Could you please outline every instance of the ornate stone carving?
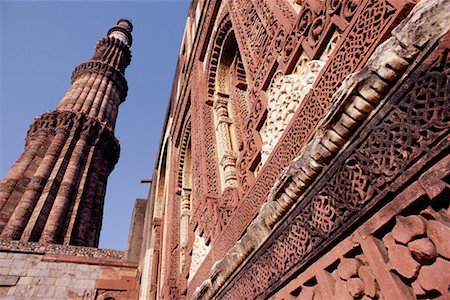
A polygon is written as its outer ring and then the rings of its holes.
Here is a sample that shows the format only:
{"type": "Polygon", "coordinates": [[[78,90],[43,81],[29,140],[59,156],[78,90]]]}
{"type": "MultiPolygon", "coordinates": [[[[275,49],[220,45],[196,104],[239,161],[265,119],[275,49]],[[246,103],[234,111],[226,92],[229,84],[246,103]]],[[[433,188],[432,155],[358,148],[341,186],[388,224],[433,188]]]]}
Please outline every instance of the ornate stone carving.
{"type": "Polygon", "coordinates": [[[307,62],[294,74],[284,75],[277,73],[274,77],[268,91],[267,117],[260,130],[262,143],[261,158],[260,164],[263,165],[282,135],[305,96],[311,89],[317,77],[325,62],[318,60],[307,62]]]}
{"type": "MultiPolygon", "coordinates": [[[[448,101],[439,101],[437,96],[447,89],[450,83],[447,77],[449,63],[448,50],[445,46],[448,34],[439,49],[424,62],[422,67],[406,82],[407,90],[399,89],[384,109],[388,115],[374,120],[373,126],[367,126],[365,137],[351,152],[342,167],[335,169],[334,173],[321,182],[321,186],[302,200],[302,204],[297,207],[295,218],[275,235],[271,245],[256,256],[227,291],[224,299],[245,293],[251,298],[256,297],[262,293],[300,262],[305,260],[317,247],[333,237],[333,233],[340,230],[358,214],[372,206],[386,195],[384,191],[412,165],[434,148],[438,152],[449,146],[434,147],[448,135],[449,116],[444,112],[448,110],[448,101]],[[378,143],[389,138],[389,145],[398,145],[389,149],[405,149],[401,156],[385,154],[385,160],[398,162],[392,172],[373,173],[378,169],[377,154],[379,150],[378,143]],[[378,131],[390,132],[395,128],[408,128],[408,133],[397,135],[379,136],[378,131]],[[438,104],[431,111],[432,119],[417,111],[430,112],[424,102],[438,104]],[[291,242],[294,236],[305,237],[304,242],[296,243],[291,242]],[[410,118],[407,112],[417,110],[414,114],[422,117],[410,118]],[[371,156],[361,156],[362,150],[367,151],[371,156]],[[418,143],[419,136],[426,137],[422,143],[418,143]],[[255,277],[259,279],[257,285],[253,284],[255,277]],[[268,273],[264,276],[265,270],[277,270],[268,273]],[[366,186],[369,181],[373,186],[366,186]],[[298,248],[292,245],[303,245],[298,248]]],[[[408,281],[419,278],[420,261],[434,261],[436,255],[428,240],[414,242],[422,237],[428,225],[418,219],[415,225],[403,225],[392,231],[395,241],[385,236],[386,243],[390,243],[387,254],[392,261],[390,267],[408,281]],[[407,248],[401,244],[415,242],[407,248]],[[411,248],[415,252],[415,258],[411,256],[411,248]]],[[[346,278],[347,292],[357,295],[364,295],[363,282],[353,275],[339,275],[342,280],[346,278]]],[[[427,291],[438,290],[441,294],[443,285],[434,287],[427,287],[425,292],[420,288],[413,288],[425,295],[427,291]]],[[[446,261],[437,258],[435,269],[446,268],[446,261]]],[[[448,230],[436,223],[430,222],[435,226],[445,235],[448,230]]],[[[353,264],[360,265],[357,261],[352,261],[353,264]]],[[[407,224],[412,224],[408,218],[407,224]]]]}

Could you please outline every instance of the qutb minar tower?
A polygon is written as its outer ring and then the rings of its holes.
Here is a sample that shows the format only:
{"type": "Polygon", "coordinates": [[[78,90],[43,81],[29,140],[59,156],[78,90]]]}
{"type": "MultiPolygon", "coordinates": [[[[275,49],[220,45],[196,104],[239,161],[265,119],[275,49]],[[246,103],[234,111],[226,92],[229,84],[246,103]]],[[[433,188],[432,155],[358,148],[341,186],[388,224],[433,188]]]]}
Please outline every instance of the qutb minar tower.
{"type": "Polygon", "coordinates": [[[132,24],[128,20],[120,19],[117,24],[109,30],[107,36],[97,43],[93,57],[88,61],[77,66],[72,75],[72,85],[53,112],[45,113],[35,119],[28,132],[24,151],[0,184],[0,239],[44,243],[58,243],[94,247],[98,246],[107,178],[117,162],[120,148],[118,140],[113,136],[119,106],[125,99],[127,92],[127,84],[124,73],[131,60],[130,47],[132,43],[132,24]]]}

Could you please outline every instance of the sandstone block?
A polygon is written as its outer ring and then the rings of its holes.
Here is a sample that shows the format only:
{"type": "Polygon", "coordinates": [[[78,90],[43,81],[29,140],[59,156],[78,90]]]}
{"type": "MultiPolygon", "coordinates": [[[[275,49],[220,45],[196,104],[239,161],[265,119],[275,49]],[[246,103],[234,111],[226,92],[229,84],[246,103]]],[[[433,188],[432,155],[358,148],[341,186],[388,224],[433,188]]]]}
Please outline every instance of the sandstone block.
{"type": "Polygon", "coordinates": [[[425,225],[424,221],[421,217],[412,215],[407,217],[399,216],[396,217],[396,223],[392,231],[392,234],[395,240],[402,244],[406,244],[410,241],[415,237],[425,234],[425,225]]]}
{"type": "Polygon", "coordinates": [[[350,294],[348,290],[346,282],[340,279],[337,279],[335,283],[335,295],[334,299],[337,300],[352,300],[354,299],[350,294]]]}
{"type": "Polygon", "coordinates": [[[12,287],[7,288],[7,290],[6,294],[9,296],[11,296],[15,294],[16,292],[16,287],[14,286],[10,286],[12,287]]]}
{"type": "Polygon", "coordinates": [[[75,288],[76,289],[90,289],[94,288],[95,284],[95,281],[91,280],[81,279],[72,279],[71,283],[71,287],[75,288]]]}
{"type": "Polygon", "coordinates": [[[437,255],[437,253],[435,247],[431,241],[427,238],[423,238],[421,239],[415,240],[408,243],[408,247],[410,250],[412,255],[415,260],[422,264],[429,264],[433,262],[437,255]]]}
{"type": "Polygon", "coordinates": [[[27,272],[27,276],[32,277],[34,277],[39,276],[39,275],[41,271],[40,269],[29,269],[27,272]]]}
{"type": "Polygon", "coordinates": [[[386,247],[387,248],[388,248],[396,244],[395,240],[391,232],[390,232],[384,236],[382,240],[382,241],[386,247]]]}
{"type": "Polygon", "coordinates": [[[34,277],[30,277],[26,276],[27,277],[20,277],[18,284],[21,285],[28,285],[32,284],[33,278],[34,277]]]}
{"type": "Polygon", "coordinates": [[[450,284],[450,280],[448,275],[450,268],[450,262],[439,257],[438,257],[434,264],[427,266],[423,266],[420,271],[417,280],[422,288],[427,291],[437,290],[443,295],[448,295],[448,288],[450,284]]]}
{"type": "Polygon", "coordinates": [[[28,269],[24,268],[11,268],[10,273],[8,274],[12,275],[21,276],[26,276],[27,274],[28,269]]]}
{"type": "Polygon", "coordinates": [[[26,260],[18,259],[13,259],[13,260],[10,266],[12,266],[10,267],[14,269],[17,268],[21,268],[21,269],[29,267],[27,266],[27,262],[26,260]]]}
{"type": "Polygon", "coordinates": [[[337,272],[340,278],[346,280],[357,274],[360,263],[359,264],[358,260],[354,259],[343,258],[340,263],[337,269],[337,272]]]}
{"type": "Polygon", "coordinates": [[[365,294],[370,297],[375,297],[377,290],[377,284],[373,275],[369,267],[365,266],[363,266],[358,269],[358,275],[361,279],[363,281],[365,294]]]}
{"type": "Polygon", "coordinates": [[[402,276],[408,279],[411,279],[416,277],[420,268],[420,264],[413,259],[410,251],[407,247],[399,245],[395,245],[388,249],[389,263],[390,267],[398,272],[402,276]]]}
{"type": "Polygon", "coordinates": [[[427,223],[427,232],[428,236],[431,240],[435,246],[438,254],[450,260],[450,228],[441,223],[437,221],[432,220],[427,223]]]}
{"type": "Polygon", "coordinates": [[[19,279],[19,277],[18,276],[6,275],[0,275],[0,286],[12,286],[16,285],[19,279]]]}
{"type": "Polygon", "coordinates": [[[347,282],[347,286],[350,293],[353,297],[361,297],[364,293],[364,286],[363,281],[359,278],[350,278],[347,282]]]}
{"type": "Polygon", "coordinates": [[[70,286],[71,278],[65,277],[59,277],[61,278],[56,278],[55,285],[55,286],[60,287],[65,287],[70,286]]]}
{"type": "Polygon", "coordinates": [[[55,287],[53,286],[38,286],[34,294],[35,296],[40,298],[49,297],[53,297],[54,295],[55,287]]]}
{"type": "Polygon", "coordinates": [[[57,286],[55,289],[54,297],[60,299],[67,299],[67,288],[65,287],[57,286]]]}
{"type": "Polygon", "coordinates": [[[12,259],[4,258],[0,258],[0,267],[10,267],[12,262],[12,259]]]}
{"type": "Polygon", "coordinates": [[[41,261],[37,266],[37,268],[42,269],[49,269],[50,267],[49,268],[49,263],[47,262],[43,262],[41,261]]]}
{"type": "MultiPolygon", "coordinates": [[[[27,294],[28,288],[29,285],[25,284],[24,285],[18,284],[15,289],[14,294],[14,296],[18,297],[25,296],[27,294]]],[[[19,282],[20,284],[20,281],[19,282]]]]}

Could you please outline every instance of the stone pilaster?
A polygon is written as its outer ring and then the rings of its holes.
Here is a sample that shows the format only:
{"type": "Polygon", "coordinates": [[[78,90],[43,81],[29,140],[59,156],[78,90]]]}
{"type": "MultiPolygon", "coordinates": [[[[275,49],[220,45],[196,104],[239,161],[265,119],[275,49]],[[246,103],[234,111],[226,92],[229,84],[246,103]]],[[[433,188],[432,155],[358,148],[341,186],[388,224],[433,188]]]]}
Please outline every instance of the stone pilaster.
{"type": "Polygon", "coordinates": [[[218,141],[219,153],[219,159],[222,171],[224,183],[224,188],[237,186],[237,180],[235,167],[237,158],[233,150],[231,132],[231,126],[232,122],[229,116],[228,108],[229,96],[221,93],[216,93],[216,100],[214,104],[214,108],[216,113],[217,124],[216,129],[218,141]]]}

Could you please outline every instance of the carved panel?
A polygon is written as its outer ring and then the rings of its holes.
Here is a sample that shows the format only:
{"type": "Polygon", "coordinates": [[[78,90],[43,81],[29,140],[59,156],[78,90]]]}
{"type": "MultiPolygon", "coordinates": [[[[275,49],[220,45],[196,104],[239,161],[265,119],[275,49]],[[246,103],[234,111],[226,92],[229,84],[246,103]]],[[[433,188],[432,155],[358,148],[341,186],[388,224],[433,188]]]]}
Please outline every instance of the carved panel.
{"type": "MultiPolygon", "coordinates": [[[[450,60],[447,37],[442,43],[442,47],[435,51],[411,77],[389,100],[385,107],[360,134],[362,138],[335,163],[336,167],[323,178],[295,209],[289,220],[277,230],[269,244],[252,257],[224,293],[224,299],[233,299],[239,296],[253,298],[266,295],[267,291],[287,274],[292,274],[294,267],[305,264],[326,245],[354,221],[370,208],[384,200],[389,190],[396,190],[415,173],[406,171],[413,167],[417,171],[439,153],[449,148],[448,137],[450,125],[450,104],[446,96],[450,85],[450,60]]],[[[426,222],[419,218],[413,218],[421,231],[408,237],[401,234],[395,237],[396,229],[392,229],[394,239],[384,236],[385,241],[389,241],[387,255],[392,270],[400,275],[406,285],[419,279],[419,263],[416,258],[408,256],[411,251],[406,245],[414,241],[423,237],[426,228],[431,225],[434,231],[446,232],[449,230],[434,222],[426,222]]],[[[444,254],[442,259],[429,258],[423,261],[436,263],[435,270],[448,267],[444,254]]],[[[436,287],[431,285],[425,289],[424,294],[436,289],[441,293],[445,283],[436,287]]],[[[414,221],[398,218],[397,223],[401,222],[408,224],[414,221]]],[[[421,242],[433,253],[427,239],[421,242]]],[[[429,272],[432,268],[424,268],[429,272]]],[[[358,260],[364,262],[362,257],[358,260]]]]}

